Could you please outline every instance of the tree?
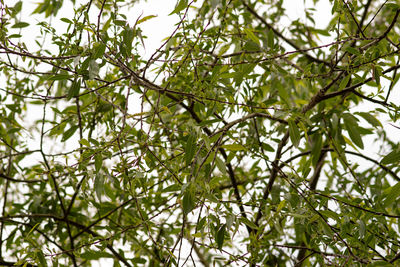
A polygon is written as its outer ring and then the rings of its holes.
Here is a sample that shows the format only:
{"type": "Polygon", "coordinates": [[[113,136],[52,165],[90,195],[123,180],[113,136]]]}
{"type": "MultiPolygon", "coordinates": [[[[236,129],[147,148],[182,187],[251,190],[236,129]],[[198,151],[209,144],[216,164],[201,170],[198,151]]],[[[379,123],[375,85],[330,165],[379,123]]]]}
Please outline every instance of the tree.
{"type": "Polygon", "coordinates": [[[1,204],[0,265],[47,266],[90,266],[96,262],[125,266],[224,266],[228,265],[273,266],[309,266],[314,265],[379,266],[399,264],[400,252],[399,211],[400,179],[399,175],[400,147],[396,141],[400,106],[396,100],[399,63],[400,5],[395,1],[357,1],[331,0],[332,17],[326,29],[314,21],[319,11],[307,6],[301,19],[290,21],[287,27],[282,27],[286,12],[284,1],[246,0],[178,1],[170,16],[179,17],[179,22],[150,58],[142,56],[147,34],[140,28],[154,16],[129,17],[129,10],[135,9],[136,1],[89,0],[82,3],[43,0],[37,3],[34,12],[38,22],[23,16],[25,2],[1,3],[0,167],[1,204]],[[38,30],[35,40],[28,34],[38,30]]]}

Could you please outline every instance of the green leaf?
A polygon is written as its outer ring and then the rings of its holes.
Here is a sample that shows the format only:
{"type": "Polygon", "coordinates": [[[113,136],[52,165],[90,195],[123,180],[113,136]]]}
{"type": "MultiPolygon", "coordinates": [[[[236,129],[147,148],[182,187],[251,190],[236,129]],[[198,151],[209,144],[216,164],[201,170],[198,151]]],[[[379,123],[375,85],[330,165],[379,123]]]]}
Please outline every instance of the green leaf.
{"type": "Polygon", "coordinates": [[[227,173],[225,164],[217,155],[216,160],[216,164],[218,168],[221,172],[222,174],[226,175],[227,173]]]}
{"type": "Polygon", "coordinates": [[[61,123],[51,129],[49,133],[49,136],[58,135],[62,134],[63,132],[64,134],[64,130],[67,124],[67,123],[63,122],[65,123],[61,123]]]}
{"type": "Polygon", "coordinates": [[[38,251],[36,254],[39,260],[40,264],[40,266],[45,267],[49,266],[47,264],[47,262],[42,251],[38,251]]]}
{"type": "Polygon", "coordinates": [[[396,163],[400,162],[400,149],[396,149],[398,150],[394,150],[388,154],[381,160],[381,164],[387,165],[388,164],[396,163]]]}
{"type": "Polygon", "coordinates": [[[396,10],[400,9],[400,5],[399,4],[391,3],[387,3],[385,6],[388,8],[392,9],[394,11],[398,11],[396,10]]]}
{"type": "Polygon", "coordinates": [[[397,183],[397,184],[391,187],[389,192],[384,201],[384,207],[387,207],[395,201],[400,195],[400,182],[397,183]]]}
{"type": "Polygon", "coordinates": [[[378,127],[382,127],[382,125],[380,121],[375,117],[369,113],[365,112],[357,112],[356,114],[361,116],[371,125],[376,128],[378,127]]]}
{"type": "Polygon", "coordinates": [[[94,186],[95,192],[98,199],[101,203],[101,197],[104,191],[104,175],[100,172],[98,172],[95,177],[94,186]]]}
{"type": "Polygon", "coordinates": [[[226,224],[223,224],[217,232],[216,237],[217,248],[220,250],[222,249],[225,235],[226,229],[226,224]]]}
{"type": "Polygon", "coordinates": [[[288,121],[289,125],[289,135],[292,142],[295,147],[298,147],[301,137],[300,132],[297,125],[293,120],[290,120],[288,121]]]}
{"type": "Polygon", "coordinates": [[[221,148],[223,148],[227,150],[234,151],[240,151],[245,150],[247,149],[243,146],[239,144],[228,144],[226,145],[222,145],[221,148]]]}
{"type": "Polygon", "coordinates": [[[19,22],[15,23],[12,27],[13,28],[24,28],[29,26],[30,24],[26,22],[19,22]]]}
{"type": "Polygon", "coordinates": [[[20,38],[23,36],[20,34],[12,34],[7,37],[9,39],[16,38],[20,38]]]}
{"type": "Polygon", "coordinates": [[[158,17],[155,15],[150,15],[146,16],[142,18],[139,20],[138,20],[137,24],[140,24],[155,17],[158,17]]]}
{"type": "Polygon", "coordinates": [[[276,86],[278,90],[278,94],[279,96],[283,101],[284,102],[289,106],[290,106],[290,97],[288,93],[287,89],[286,89],[279,83],[277,83],[276,86]]]}
{"type": "Polygon", "coordinates": [[[174,13],[178,13],[183,10],[188,6],[188,0],[179,0],[175,8],[169,15],[176,14],[174,13]]]}
{"type": "Polygon", "coordinates": [[[97,77],[99,72],[99,66],[95,60],[90,60],[89,65],[89,79],[93,79],[97,77]]]}
{"type": "Polygon", "coordinates": [[[172,185],[171,185],[163,189],[162,192],[175,192],[180,190],[180,188],[181,188],[179,184],[174,184],[172,185]]]}
{"type": "Polygon", "coordinates": [[[82,138],[79,142],[83,145],[87,147],[90,147],[90,144],[86,139],[82,138]]]}
{"type": "MultiPolygon", "coordinates": [[[[125,56],[127,56],[131,55],[132,47],[132,43],[135,36],[135,32],[133,28],[129,27],[126,27],[123,32],[123,42],[124,43],[120,44],[124,46],[126,50],[125,52],[125,56]]],[[[138,30],[137,33],[139,33],[138,30]]]]}
{"type": "Polygon", "coordinates": [[[258,226],[248,219],[244,217],[240,217],[239,220],[241,222],[253,229],[257,230],[258,228],[258,226]]]}
{"type": "Polygon", "coordinates": [[[267,37],[267,43],[269,48],[273,48],[274,46],[274,33],[272,29],[271,28],[268,32],[267,37]]]}
{"type": "Polygon", "coordinates": [[[93,47],[94,52],[93,53],[92,59],[95,59],[103,57],[106,49],[106,45],[102,43],[96,43],[93,47]]]}
{"type": "Polygon", "coordinates": [[[113,257],[112,254],[102,251],[93,251],[89,250],[91,251],[86,251],[82,253],[79,254],[79,257],[86,260],[97,260],[101,258],[111,258],[113,257]]]}
{"type": "Polygon", "coordinates": [[[273,147],[270,145],[264,142],[262,144],[262,148],[267,151],[272,152],[274,152],[275,151],[273,147]]]}
{"type": "Polygon", "coordinates": [[[313,166],[316,166],[321,154],[322,148],[322,137],[320,133],[318,132],[311,136],[312,142],[312,146],[311,150],[312,160],[313,166]]]}
{"type": "Polygon", "coordinates": [[[184,194],[182,202],[183,208],[184,213],[187,214],[193,210],[195,206],[195,199],[194,195],[191,190],[187,189],[184,194]]]}
{"type": "Polygon", "coordinates": [[[96,173],[100,171],[98,170],[100,170],[102,166],[103,160],[102,156],[100,152],[99,152],[94,156],[95,162],[95,167],[96,173]]]}
{"type": "Polygon", "coordinates": [[[338,91],[340,91],[344,89],[347,85],[351,77],[351,75],[347,75],[344,79],[342,79],[339,85],[338,91]]]}
{"type": "Polygon", "coordinates": [[[139,257],[135,257],[130,260],[130,261],[137,264],[144,264],[146,263],[146,259],[139,257]]]}
{"type": "Polygon", "coordinates": [[[253,32],[252,30],[245,28],[244,31],[248,38],[252,40],[254,42],[259,45],[260,43],[260,42],[258,38],[253,32]]]}
{"type": "Polygon", "coordinates": [[[196,149],[196,135],[192,133],[191,133],[188,138],[185,149],[185,159],[186,165],[189,165],[191,162],[194,156],[196,149]]]}
{"type": "Polygon", "coordinates": [[[62,140],[60,141],[64,142],[68,140],[75,132],[78,128],[78,126],[73,126],[66,131],[64,133],[62,137],[62,140]]]}
{"type": "Polygon", "coordinates": [[[356,55],[360,55],[359,49],[358,51],[356,48],[350,46],[345,49],[345,50],[351,54],[356,55]]]}
{"type": "Polygon", "coordinates": [[[355,144],[362,149],[364,148],[362,139],[358,127],[358,122],[357,118],[352,115],[348,113],[344,113],[346,114],[343,114],[344,124],[349,134],[350,138],[354,143],[355,144]]]}
{"type": "Polygon", "coordinates": [[[23,2],[22,1],[19,1],[13,6],[12,10],[13,8],[12,12],[13,10],[13,15],[15,15],[21,11],[23,2]]]}
{"type": "Polygon", "coordinates": [[[75,97],[79,95],[80,88],[81,84],[81,79],[79,78],[80,79],[75,79],[72,84],[69,90],[68,91],[67,96],[67,100],[69,100],[73,97],[75,97]]]}
{"type": "Polygon", "coordinates": [[[359,234],[360,238],[364,238],[366,230],[366,226],[363,220],[359,219],[361,220],[358,220],[359,228],[359,234]]]}
{"type": "Polygon", "coordinates": [[[61,18],[60,20],[64,22],[69,24],[73,24],[73,22],[67,18],[61,18]]]}
{"type": "Polygon", "coordinates": [[[66,80],[71,78],[72,76],[68,74],[58,74],[54,75],[48,78],[48,80],[56,81],[61,80],[66,80]]]}

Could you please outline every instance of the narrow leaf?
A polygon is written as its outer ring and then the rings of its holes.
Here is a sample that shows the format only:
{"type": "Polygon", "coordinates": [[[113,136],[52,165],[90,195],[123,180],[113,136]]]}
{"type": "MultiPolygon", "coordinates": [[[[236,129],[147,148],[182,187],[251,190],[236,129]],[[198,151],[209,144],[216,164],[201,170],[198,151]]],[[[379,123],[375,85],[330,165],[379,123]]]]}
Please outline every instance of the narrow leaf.
{"type": "Polygon", "coordinates": [[[218,231],[216,235],[216,241],[218,249],[221,250],[223,245],[226,229],[226,224],[223,224],[218,231]]]}
{"type": "Polygon", "coordinates": [[[243,223],[253,229],[258,229],[258,226],[254,223],[252,222],[248,219],[244,217],[240,217],[242,218],[239,218],[239,221],[243,223]]]}
{"type": "Polygon", "coordinates": [[[347,75],[344,79],[342,79],[339,85],[338,91],[340,91],[344,89],[347,85],[351,77],[351,75],[347,75]]]}
{"type": "Polygon", "coordinates": [[[65,80],[71,78],[71,75],[65,74],[56,74],[58,75],[54,75],[48,78],[48,80],[52,80],[54,81],[61,80],[65,80]]]}
{"type": "Polygon", "coordinates": [[[364,119],[371,125],[376,128],[377,127],[382,127],[382,125],[380,121],[375,117],[369,113],[365,112],[358,112],[356,113],[364,118],[362,119],[364,119]]]}
{"type": "Polygon", "coordinates": [[[354,48],[349,46],[349,48],[348,46],[345,50],[351,54],[358,55],[360,55],[359,49],[358,51],[356,48],[354,48]]]}
{"type": "Polygon", "coordinates": [[[139,24],[151,19],[158,16],[154,15],[149,15],[147,16],[146,16],[142,18],[139,20],[138,20],[137,24],[139,24]]]}
{"type": "Polygon", "coordinates": [[[78,128],[77,126],[73,126],[66,131],[64,133],[61,141],[64,142],[68,140],[75,132],[78,128]]]}
{"type": "Polygon", "coordinates": [[[191,190],[186,190],[183,197],[183,201],[182,206],[183,204],[183,210],[185,214],[187,214],[194,209],[195,205],[195,198],[191,190]]]}
{"type": "Polygon", "coordinates": [[[196,137],[194,134],[190,134],[187,141],[185,151],[185,159],[186,165],[189,165],[191,162],[194,156],[196,148],[196,137]]]}
{"type": "Polygon", "coordinates": [[[183,10],[188,6],[188,0],[179,0],[179,1],[176,6],[174,10],[168,15],[171,15],[177,13],[178,13],[183,10]]]}
{"type": "Polygon", "coordinates": [[[67,100],[69,100],[73,97],[78,96],[79,94],[81,83],[81,79],[75,79],[72,84],[69,90],[68,91],[67,96],[67,100]]]}
{"type": "Polygon", "coordinates": [[[104,191],[104,175],[102,173],[98,172],[95,177],[94,185],[95,189],[95,192],[97,197],[99,201],[101,201],[101,197],[104,191]]]}
{"type": "Polygon", "coordinates": [[[216,157],[216,164],[218,168],[221,172],[222,173],[226,175],[227,173],[225,163],[218,157],[216,157]]]}
{"type": "Polygon", "coordinates": [[[102,43],[96,43],[94,46],[94,48],[93,57],[91,58],[95,59],[103,57],[104,54],[106,49],[106,45],[102,43]]]}
{"type": "Polygon", "coordinates": [[[253,32],[252,30],[248,29],[244,29],[244,31],[248,38],[252,40],[254,42],[259,45],[259,43],[260,43],[258,38],[257,37],[253,32]]]}
{"type": "Polygon", "coordinates": [[[273,33],[272,29],[270,29],[267,35],[268,45],[269,48],[273,48],[274,44],[274,31],[273,33]]]}
{"type": "Polygon", "coordinates": [[[385,165],[389,164],[396,163],[400,162],[400,150],[398,149],[399,150],[395,150],[386,155],[381,161],[381,164],[385,164],[385,165]]]}
{"type": "Polygon", "coordinates": [[[390,191],[387,196],[384,202],[384,206],[387,207],[395,201],[400,195],[400,182],[398,183],[392,187],[391,187],[390,191]]]}
{"type": "Polygon", "coordinates": [[[24,22],[19,22],[15,23],[12,27],[13,28],[24,28],[29,26],[31,24],[24,22]]]}
{"type": "Polygon", "coordinates": [[[364,148],[363,143],[360,132],[359,133],[358,126],[358,120],[352,115],[348,113],[344,113],[346,114],[343,114],[344,124],[349,134],[350,138],[354,143],[356,145],[362,149],[364,148]]]}
{"type": "Polygon", "coordinates": [[[95,160],[95,167],[96,173],[100,171],[98,170],[100,170],[102,166],[103,160],[101,153],[97,153],[94,158],[95,160]]]}
{"type": "Polygon", "coordinates": [[[226,145],[222,145],[221,148],[223,148],[227,150],[234,151],[239,151],[247,149],[243,146],[239,144],[228,144],[226,145]]]}
{"type": "Polygon", "coordinates": [[[300,137],[300,132],[297,125],[293,120],[289,120],[289,135],[292,142],[295,147],[298,147],[300,141],[301,135],[300,137]]]}

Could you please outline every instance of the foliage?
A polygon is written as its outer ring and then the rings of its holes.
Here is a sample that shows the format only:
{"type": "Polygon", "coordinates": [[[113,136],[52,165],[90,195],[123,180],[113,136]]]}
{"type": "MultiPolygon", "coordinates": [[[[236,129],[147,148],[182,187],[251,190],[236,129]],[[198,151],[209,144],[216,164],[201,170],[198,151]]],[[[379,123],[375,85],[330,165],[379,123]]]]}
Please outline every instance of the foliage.
{"type": "Polygon", "coordinates": [[[313,265],[380,266],[399,264],[400,252],[400,207],[399,146],[396,142],[400,107],[398,95],[400,29],[398,19],[400,8],[396,1],[330,1],[332,16],[328,26],[323,28],[314,20],[319,11],[309,7],[304,10],[300,19],[287,22],[285,3],[281,0],[224,0],[198,1],[178,0],[170,15],[180,19],[169,35],[150,58],[143,55],[146,36],[161,33],[144,31],[141,27],[155,17],[146,15],[131,20],[129,11],[136,8],[136,1],[91,0],[82,2],[40,0],[33,12],[35,21],[23,15],[26,0],[11,5],[1,0],[0,63],[1,74],[0,109],[0,177],[1,199],[0,264],[5,265],[44,266],[92,266],[95,262],[112,263],[116,266],[222,266],[235,264],[257,266],[309,266],[313,265]]]}

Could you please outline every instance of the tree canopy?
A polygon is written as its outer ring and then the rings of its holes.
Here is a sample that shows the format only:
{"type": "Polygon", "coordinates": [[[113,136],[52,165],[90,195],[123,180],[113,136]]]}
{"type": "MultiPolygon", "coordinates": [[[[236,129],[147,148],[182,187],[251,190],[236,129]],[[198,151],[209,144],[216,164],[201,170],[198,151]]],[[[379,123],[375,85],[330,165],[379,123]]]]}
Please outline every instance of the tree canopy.
{"type": "MultiPolygon", "coordinates": [[[[394,0],[383,1],[329,0],[329,24],[319,23],[322,11],[314,8],[319,0],[307,1],[299,19],[288,16],[288,6],[294,2],[279,0],[178,0],[169,14],[178,20],[169,32],[146,32],[143,28],[156,14],[131,15],[139,2],[130,0],[36,1],[34,10],[26,10],[28,1],[1,1],[0,62],[0,265],[43,266],[91,266],[97,263],[118,266],[388,266],[400,264],[400,197],[399,94],[400,5],[394,0]],[[146,40],[150,35],[161,35],[165,38],[149,56],[145,56],[146,40]]],[[[157,0],[146,2],[157,6],[157,0]]]]}

